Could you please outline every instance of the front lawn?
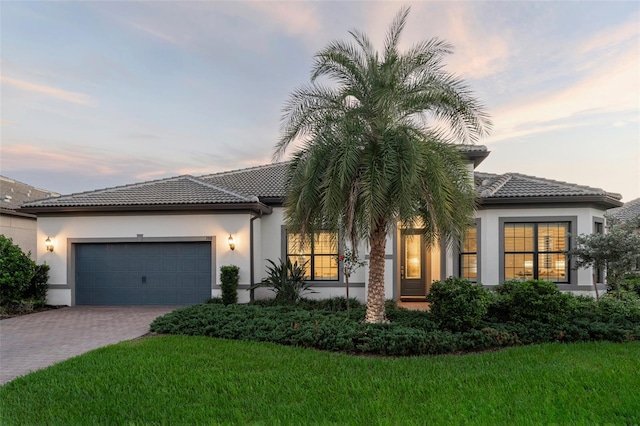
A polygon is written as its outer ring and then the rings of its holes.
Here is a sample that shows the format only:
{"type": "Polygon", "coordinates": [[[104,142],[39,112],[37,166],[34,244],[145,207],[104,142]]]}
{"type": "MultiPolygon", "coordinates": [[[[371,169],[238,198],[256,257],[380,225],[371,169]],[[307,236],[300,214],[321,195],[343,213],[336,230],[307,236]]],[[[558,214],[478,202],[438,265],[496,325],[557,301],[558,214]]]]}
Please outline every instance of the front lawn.
{"type": "Polygon", "coordinates": [[[338,424],[545,424],[549,423],[594,424],[604,423],[635,424],[640,422],[640,342],[617,344],[604,342],[523,346],[487,353],[457,356],[386,358],[353,356],[271,344],[185,336],[159,336],[122,343],[100,349],[15,380],[0,388],[0,421],[3,425],[38,424],[287,424],[333,423],[338,424]]]}

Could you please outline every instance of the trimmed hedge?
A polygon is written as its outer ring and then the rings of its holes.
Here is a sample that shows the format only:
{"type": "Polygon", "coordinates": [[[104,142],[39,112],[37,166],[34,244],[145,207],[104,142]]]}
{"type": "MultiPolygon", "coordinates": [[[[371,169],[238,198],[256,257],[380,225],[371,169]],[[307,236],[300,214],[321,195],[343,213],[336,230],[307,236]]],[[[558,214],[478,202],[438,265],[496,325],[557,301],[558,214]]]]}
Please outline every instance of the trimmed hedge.
{"type": "Polygon", "coordinates": [[[157,319],[151,324],[151,330],[160,333],[198,335],[229,339],[272,342],[281,344],[358,354],[374,354],[400,356],[474,351],[517,344],[517,337],[494,329],[472,330],[461,333],[407,326],[401,323],[375,324],[363,324],[364,309],[359,309],[359,319],[352,318],[353,309],[348,312],[333,312],[321,310],[302,310],[294,307],[280,306],[266,307],[246,305],[235,305],[205,304],[180,309],[157,319]]]}
{"type": "Polygon", "coordinates": [[[437,284],[432,301],[432,312],[405,310],[389,300],[386,305],[388,324],[364,324],[365,307],[355,300],[347,311],[345,298],[318,300],[301,300],[293,304],[284,304],[280,301],[264,300],[247,305],[222,305],[220,300],[211,300],[209,304],[194,306],[178,310],[157,319],[151,324],[151,330],[160,333],[199,335],[231,339],[269,342],[357,354],[373,354],[398,356],[468,352],[524,344],[551,342],[571,342],[604,340],[618,342],[640,339],[640,298],[633,292],[621,291],[619,300],[614,294],[604,296],[598,301],[592,298],[561,293],[551,284],[543,281],[509,282],[499,287],[495,293],[488,292],[475,285],[456,279],[437,284]],[[459,318],[446,318],[457,314],[459,318]]]}
{"type": "Polygon", "coordinates": [[[430,304],[430,310],[434,320],[445,329],[453,331],[462,331],[479,327],[482,323],[483,319],[486,314],[491,297],[491,293],[478,284],[474,284],[464,278],[449,277],[443,282],[437,281],[433,283],[426,299],[430,304]]]}
{"type": "Polygon", "coordinates": [[[228,305],[237,303],[238,299],[237,295],[237,291],[239,280],[239,267],[234,265],[229,265],[227,266],[222,266],[220,275],[222,299],[223,304],[228,305]]]}

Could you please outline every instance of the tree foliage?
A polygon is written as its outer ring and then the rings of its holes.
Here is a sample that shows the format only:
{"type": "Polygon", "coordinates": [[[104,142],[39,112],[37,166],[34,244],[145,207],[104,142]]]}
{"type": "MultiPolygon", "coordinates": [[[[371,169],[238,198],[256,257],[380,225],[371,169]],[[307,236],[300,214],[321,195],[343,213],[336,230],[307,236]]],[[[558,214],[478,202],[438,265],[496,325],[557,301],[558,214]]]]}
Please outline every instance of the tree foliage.
{"type": "Polygon", "coordinates": [[[45,304],[46,297],[49,266],[45,264],[38,265],[9,238],[0,234],[0,306],[13,310],[24,304],[37,307],[45,304]]]}
{"type": "Polygon", "coordinates": [[[334,41],[316,54],[310,83],[294,90],[284,109],[281,138],[276,147],[275,158],[281,156],[293,141],[297,144],[289,170],[285,219],[290,228],[305,235],[324,229],[336,231],[356,249],[363,238],[369,242],[369,278],[367,294],[367,322],[385,322],[384,289],[384,261],[386,237],[398,225],[412,227],[419,223],[428,244],[442,237],[460,237],[468,225],[475,207],[475,194],[457,142],[472,143],[488,131],[490,123],[482,105],[474,98],[465,83],[443,69],[443,59],[453,48],[445,42],[435,39],[419,42],[404,53],[399,50],[398,43],[409,13],[409,8],[402,8],[390,27],[381,52],[376,51],[366,35],[356,30],[351,31],[352,41],[334,41]]]}
{"type": "Polygon", "coordinates": [[[623,222],[611,217],[607,218],[606,232],[602,234],[582,234],[576,237],[576,247],[567,252],[575,257],[575,268],[591,267],[600,269],[605,268],[607,272],[608,289],[619,292],[621,280],[626,273],[635,270],[640,260],[640,214],[636,218],[623,222]]]}

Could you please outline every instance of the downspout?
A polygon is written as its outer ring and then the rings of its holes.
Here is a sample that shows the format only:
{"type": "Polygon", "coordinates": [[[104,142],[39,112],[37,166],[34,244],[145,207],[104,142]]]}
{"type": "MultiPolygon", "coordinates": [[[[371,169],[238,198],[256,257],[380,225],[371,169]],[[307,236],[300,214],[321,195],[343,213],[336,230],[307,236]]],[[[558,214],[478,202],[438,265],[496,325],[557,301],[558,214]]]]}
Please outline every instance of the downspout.
{"type": "MultiPolygon", "coordinates": [[[[251,217],[250,222],[250,285],[251,287],[255,284],[254,279],[255,281],[254,272],[254,233],[253,222],[257,219],[262,217],[262,211],[257,215],[251,217]]],[[[254,302],[254,290],[253,287],[250,291],[250,302],[254,302]]]]}

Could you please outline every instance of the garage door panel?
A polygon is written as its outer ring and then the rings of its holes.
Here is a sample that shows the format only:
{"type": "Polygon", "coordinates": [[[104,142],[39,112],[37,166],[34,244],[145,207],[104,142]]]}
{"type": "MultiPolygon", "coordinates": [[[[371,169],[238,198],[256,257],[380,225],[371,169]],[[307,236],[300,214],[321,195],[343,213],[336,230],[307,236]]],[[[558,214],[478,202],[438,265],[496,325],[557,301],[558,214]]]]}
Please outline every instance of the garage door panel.
{"type": "Polygon", "coordinates": [[[77,244],[75,272],[76,278],[76,304],[100,305],[177,305],[201,303],[211,296],[212,268],[211,263],[211,244],[206,242],[194,243],[129,243],[77,244]]]}

